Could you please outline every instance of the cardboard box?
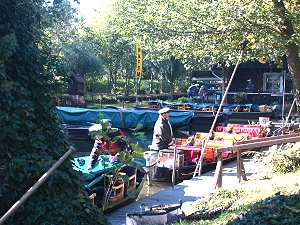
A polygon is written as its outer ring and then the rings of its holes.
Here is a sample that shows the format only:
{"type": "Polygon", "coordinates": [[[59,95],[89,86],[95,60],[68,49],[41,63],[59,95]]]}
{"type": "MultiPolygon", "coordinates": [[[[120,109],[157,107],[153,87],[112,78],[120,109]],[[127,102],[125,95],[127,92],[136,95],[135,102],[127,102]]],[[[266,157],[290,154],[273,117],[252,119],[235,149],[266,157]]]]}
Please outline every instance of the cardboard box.
{"type": "Polygon", "coordinates": [[[260,108],[260,112],[265,112],[266,110],[266,105],[260,105],[259,108],[260,108]]]}

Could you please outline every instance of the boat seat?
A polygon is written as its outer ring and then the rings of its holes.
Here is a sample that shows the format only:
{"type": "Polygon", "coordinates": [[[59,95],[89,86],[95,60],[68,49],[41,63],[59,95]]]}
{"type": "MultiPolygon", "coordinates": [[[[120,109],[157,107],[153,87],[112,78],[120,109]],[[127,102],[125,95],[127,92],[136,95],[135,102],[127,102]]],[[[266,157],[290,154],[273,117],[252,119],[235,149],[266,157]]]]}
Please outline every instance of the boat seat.
{"type": "Polygon", "coordinates": [[[96,196],[96,193],[91,194],[89,197],[92,201],[94,205],[94,200],[96,196]]]}
{"type": "Polygon", "coordinates": [[[245,112],[251,112],[251,106],[249,106],[245,108],[242,110],[245,112]]]}
{"type": "Polygon", "coordinates": [[[113,202],[120,199],[124,198],[124,191],[125,187],[124,186],[124,182],[123,182],[119,180],[118,180],[116,185],[113,185],[110,190],[107,190],[111,192],[110,194],[109,192],[108,202],[113,202]]]}
{"type": "MultiPolygon", "coordinates": [[[[112,176],[112,180],[108,186],[107,192],[106,194],[108,203],[109,202],[113,202],[118,200],[124,198],[125,186],[124,182],[123,181],[120,176],[112,176]]],[[[122,172],[117,173],[122,176],[126,174],[123,172],[122,172]]]]}
{"type": "Polygon", "coordinates": [[[125,185],[125,192],[128,192],[134,189],[136,189],[136,177],[137,169],[133,167],[127,166],[126,166],[120,171],[124,173],[128,176],[128,180],[125,185]]]}
{"type": "Polygon", "coordinates": [[[235,112],[239,112],[240,110],[240,106],[236,106],[236,107],[231,109],[231,111],[235,112]]]}
{"type": "Polygon", "coordinates": [[[192,108],[188,105],[186,104],[181,105],[183,106],[179,106],[176,108],[183,110],[188,110],[192,108]]]}
{"type": "Polygon", "coordinates": [[[189,105],[185,104],[185,108],[186,110],[190,110],[191,108],[189,105]]]}
{"type": "Polygon", "coordinates": [[[214,106],[211,106],[203,108],[203,111],[214,111],[214,106]]]}
{"type": "Polygon", "coordinates": [[[136,189],[136,174],[134,174],[130,176],[127,183],[127,192],[128,192],[132,190],[136,189]]]}

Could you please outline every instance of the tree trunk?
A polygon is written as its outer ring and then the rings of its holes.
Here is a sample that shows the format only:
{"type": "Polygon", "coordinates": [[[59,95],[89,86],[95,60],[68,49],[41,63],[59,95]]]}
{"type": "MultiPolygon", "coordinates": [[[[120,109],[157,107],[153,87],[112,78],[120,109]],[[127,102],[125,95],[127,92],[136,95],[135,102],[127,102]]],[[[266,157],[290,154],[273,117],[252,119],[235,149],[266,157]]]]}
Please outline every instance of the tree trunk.
{"type": "Polygon", "coordinates": [[[170,101],[173,102],[174,100],[174,90],[173,92],[174,88],[173,82],[170,82],[170,101]]]}
{"type": "Polygon", "coordinates": [[[300,194],[300,184],[297,188],[292,194],[300,194]]]}
{"type": "Polygon", "coordinates": [[[279,28],[280,34],[283,39],[287,41],[287,44],[284,46],[285,52],[287,59],[289,72],[290,72],[293,78],[293,87],[294,99],[295,97],[298,101],[299,99],[300,75],[300,64],[299,59],[298,46],[291,40],[291,36],[295,34],[292,22],[291,21],[287,16],[286,18],[286,10],[283,1],[273,0],[273,3],[276,10],[276,12],[279,18],[280,24],[279,28]]]}

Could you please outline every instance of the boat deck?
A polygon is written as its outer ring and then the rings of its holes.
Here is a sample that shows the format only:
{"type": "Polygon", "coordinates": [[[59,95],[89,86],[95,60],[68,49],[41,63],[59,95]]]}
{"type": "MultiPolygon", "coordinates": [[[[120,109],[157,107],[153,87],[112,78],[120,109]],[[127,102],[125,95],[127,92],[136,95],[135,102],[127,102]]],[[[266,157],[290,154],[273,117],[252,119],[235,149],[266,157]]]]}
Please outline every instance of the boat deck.
{"type": "MultiPolygon", "coordinates": [[[[174,204],[178,204],[180,199],[183,203],[182,210],[185,212],[189,212],[191,209],[191,203],[200,198],[206,197],[210,195],[213,185],[215,170],[210,172],[206,173],[199,177],[195,177],[189,180],[186,180],[172,187],[167,188],[150,196],[145,197],[137,201],[115,211],[107,215],[106,216],[111,224],[116,225],[126,225],[126,213],[139,212],[141,204],[149,205],[174,204]]],[[[240,185],[236,176],[237,167],[236,162],[234,162],[223,166],[223,170],[222,183],[223,188],[236,188],[240,185]]],[[[254,162],[249,158],[243,159],[246,175],[248,177],[255,173],[255,169],[258,166],[253,166],[254,162]]]]}

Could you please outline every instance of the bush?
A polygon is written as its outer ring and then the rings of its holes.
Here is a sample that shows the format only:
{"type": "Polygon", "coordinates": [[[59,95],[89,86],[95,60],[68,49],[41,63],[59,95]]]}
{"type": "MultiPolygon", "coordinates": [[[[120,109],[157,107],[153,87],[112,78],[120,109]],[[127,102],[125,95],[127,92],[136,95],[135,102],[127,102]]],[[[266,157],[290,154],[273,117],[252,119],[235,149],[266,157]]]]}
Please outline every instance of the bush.
{"type": "Polygon", "coordinates": [[[278,172],[283,174],[294,171],[295,169],[299,168],[300,164],[300,153],[299,148],[297,145],[293,144],[286,144],[284,149],[280,148],[273,150],[268,158],[267,157],[266,164],[273,170],[271,171],[275,173],[278,172]]]}
{"type": "Polygon", "coordinates": [[[177,102],[180,103],[186,103],[191,102],[190,98],[186,97],[182,97],[178,98],[177,102]]]}

